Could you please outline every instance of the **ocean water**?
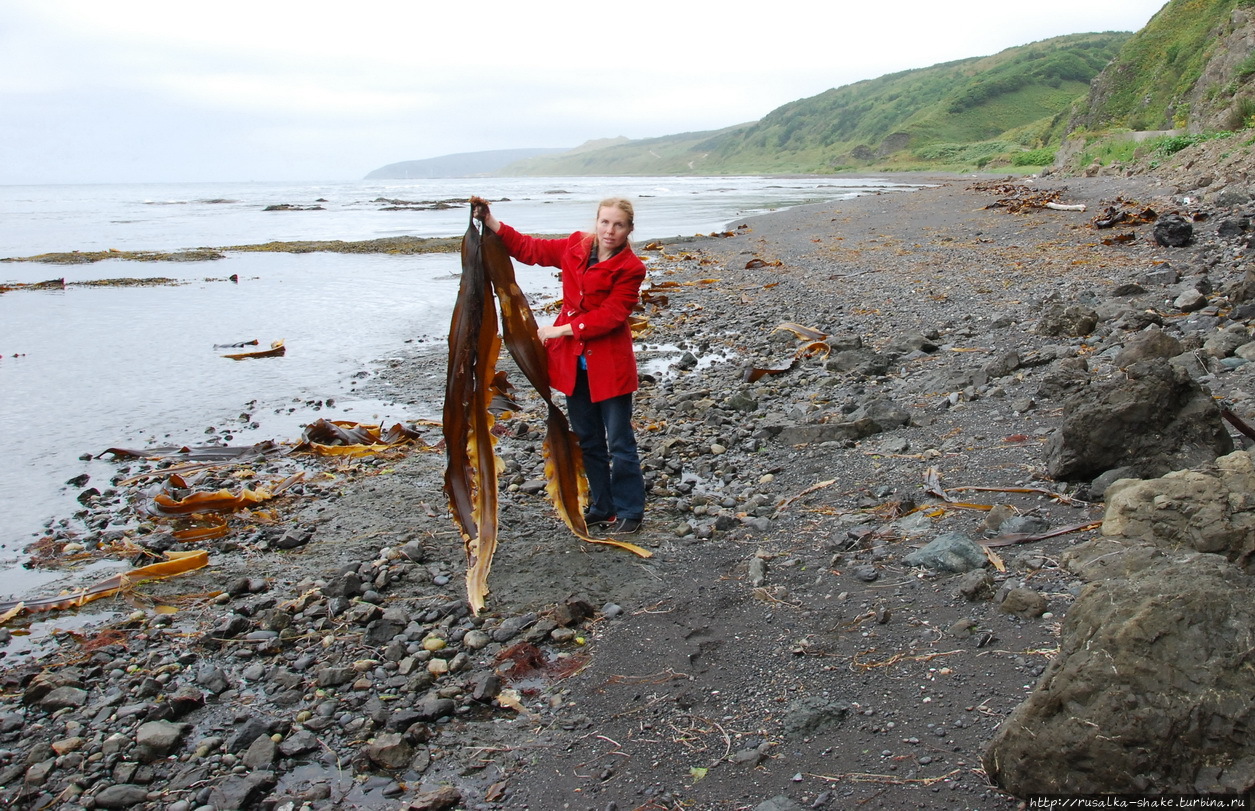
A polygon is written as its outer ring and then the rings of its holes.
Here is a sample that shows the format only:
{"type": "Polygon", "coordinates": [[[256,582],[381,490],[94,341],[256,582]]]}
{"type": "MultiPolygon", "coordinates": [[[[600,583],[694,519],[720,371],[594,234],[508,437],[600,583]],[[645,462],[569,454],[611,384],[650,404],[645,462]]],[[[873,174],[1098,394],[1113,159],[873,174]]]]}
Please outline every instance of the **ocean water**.
{"type": "MultiPolygon", "coordinates": [[[[39,537],[49,521],[68,517],[81,508],[74,498],[86,485],[104,489],[115,470],[110,461],[84,459],[111,447],[205,444],[212,435],[231,437],[230,444],[295,440],[304,425],[320,417],[384,423],[439,417],[439,403],[420,413],[356,393],[359,378],[414,345],[442,353],[461,269],[457,254],[410,256],[228,252],[223,260],[197,262],[137,262],[114,260],[76,266],[0,261],[0,286],[64,277],[68,283],[96,279],[168,277],[178,283],[0,292],[0,410],[9,426],[0,474],[0,600],[43,594],[55,576],[21,570],[24,548],[39,537]],[[232,361],[217,346],[256,339],[263,345],[282,339],[288,352],[283,358],[232,361]],[[89,484],[71,487],[69,479],[87,473],[89,484]]],[[[490,198],[496,216],[527,233],[563,233],[591,227],[597,200],[614,194],[630,198],[637,207],[635,241],[723,230],[732,220],[758,213],[882,190],[913,188],[882,179],[750,178],[526,178],[380,182],[42,186],[0,186],[0,259],[74,250],[173,250],[293,240],[362,240],[394,236],[456,236],[466,231],[469,194],[490,198]],[[397,203],[452,201],[451,207],[421,208],[397,203]],[[315,210],[264,211],[281,204],[315,210]]],[[[551,270],[516,266],[521,286],[534,300],[547,301],[559,292],[551,270]]]]}

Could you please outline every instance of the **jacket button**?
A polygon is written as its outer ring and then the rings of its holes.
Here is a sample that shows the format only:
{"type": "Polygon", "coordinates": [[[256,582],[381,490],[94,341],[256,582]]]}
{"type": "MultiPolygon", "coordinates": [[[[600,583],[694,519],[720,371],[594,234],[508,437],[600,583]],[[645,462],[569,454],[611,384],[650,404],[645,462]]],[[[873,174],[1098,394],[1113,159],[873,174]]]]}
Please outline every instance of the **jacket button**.
{"type": "Polygon", "coordinates": [[[586,329],[586,327],[584,323],[582,321],[579,325],[579,328],[582,330],[586,329]]]}

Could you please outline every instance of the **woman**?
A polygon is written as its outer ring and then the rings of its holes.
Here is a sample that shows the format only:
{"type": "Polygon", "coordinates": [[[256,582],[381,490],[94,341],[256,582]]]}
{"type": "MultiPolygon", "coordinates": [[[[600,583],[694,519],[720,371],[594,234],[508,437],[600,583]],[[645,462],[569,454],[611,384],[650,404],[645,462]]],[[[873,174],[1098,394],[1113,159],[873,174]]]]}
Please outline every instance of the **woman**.
{"type": "Polygon", "coordinates": [[[636,306],[646,269],[627,241],[634,228],[634,208],[629,200],[613,197],[600,202],[593,234],[577,232],[564,239],[540,239],[522,234],[493,217],[486,199],[472,196],[473,216],[501,238],[511,256],[523,263],[560,268],[563,291],[562,308],[553,325],[539,327],[538,336],[548,352],[550,385],[566,395],[571,427],[579,439],[590,490],[590,503],[585,512],[586,525],[617,536],[638,533],[643,519],[645,493],[638,452],[632,424],[632,393],[638,389],[638,376],[628,318],[636,306]]]}

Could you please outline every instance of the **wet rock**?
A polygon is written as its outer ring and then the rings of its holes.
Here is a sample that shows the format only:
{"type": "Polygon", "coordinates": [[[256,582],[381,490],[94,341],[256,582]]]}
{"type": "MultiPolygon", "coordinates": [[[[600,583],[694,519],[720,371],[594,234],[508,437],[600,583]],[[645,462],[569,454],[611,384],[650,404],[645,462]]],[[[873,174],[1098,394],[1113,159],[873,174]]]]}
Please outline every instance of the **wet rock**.
{"type": "Polygon", "coordinates": [[[401,733],[384,733],[379,735],[365,747],[365,753],[370,762],[381,768],[389,770],[398,770],[408,766],[414,755],[414,748],[401,733]]]}
{"type": "Polygon", "coordinates": [[[251,771],[257,771],[271,768],[277,758],[278,752],[278,745],[268,735],[260,735],[248,747],[241,758],[241,762],[251,771]]]}
{"type": "Polygon", "coordinates": [[[462,799],[461,793],[453,786],[443,786],[434,790],[419,793],[402,807],[401,811],[448,811],[461,803],[462,799]]]}
{"type": "Polygon", "coordinates": [[[165,757],[175,750],[187,730],[187,726],[183,724],[175,724],[164,721],[151,721],[141,725],[136,732],[136,756],[142,762],[149,763],[165,757]]]}
{"type": "Polygon", "coordinates": [[[61,686],[52,690],[39,699],[38,706],[45,711],[54,712],[69,708],[79,708],[86,705],[88,696],[87,691],[81,688],[70,686],[61,686]]]}
{"type": "Polygon", "coordinates": [[[1232,441],[1222,423],[1219,409],[1210,395],[1181,370],[1160,359],[1136,363],[1127,370],[1127,377],[1091,384],[1067,399],[1064,421],[1048,440],[1045,449],[1046,468],[1052,478],[1068,481],[1091,479],[1115,467],[1132,466],[1150,476],[1203,463],[1232,450],[1232,441]]]}
{"type": "Polygon", "coordinates": [[[196,684],[216,695],[230,689],[230,683],[224,671],[219,667],[212,664],[206,664],[197,670],[196,684]]]}
{"type": "Polygon", "coordinates": [[[249,717],[236,725],[234,734],[226,741],[224,748],[227,752],[235,754],[247,749],[258,737],[270,735],[269,724],[255,717],[249,717]]]}
{"type": "Polygon", "coordinates": [[[318,739],[314,734],[306,730],[298,730],[283,739],[278,746],[279,753],[285,758],[295,758],[318,750],[320,746],[318,739]]]}
{"type": "Polygon", "coordinates": [[[264,794],[273,788],[277,781],[273,772],[251,772],[246,775],[229,775],[212,789],[209,795],[209,804],[219,809],[242,809],[255,807],[264,794]]]}

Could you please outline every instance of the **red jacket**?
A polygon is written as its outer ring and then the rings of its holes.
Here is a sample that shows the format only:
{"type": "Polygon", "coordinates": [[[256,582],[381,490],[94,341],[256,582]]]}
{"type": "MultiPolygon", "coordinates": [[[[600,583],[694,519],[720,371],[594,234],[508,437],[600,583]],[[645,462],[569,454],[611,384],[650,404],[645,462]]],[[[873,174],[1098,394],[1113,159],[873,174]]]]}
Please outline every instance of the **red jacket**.
{"type": "Polygon", "coordinates": [[[559,268],[562,272],[563,306],[553,325],[571,324],[574,334],[547,342],[550,386],[568,395],[574,392],[579,355],[586,357],[591,400],[595,402],[636,391],[638,387],[637,369],[628,319],[639,301],[639,290],[646,274],[645,266],[628,245],[609,259],[586,267],[594,239],[592,235],[577,232],[565,239],[541,239],[522,234],[502,223],[497,233],[513,257],[526,264],[559,268]]]}

